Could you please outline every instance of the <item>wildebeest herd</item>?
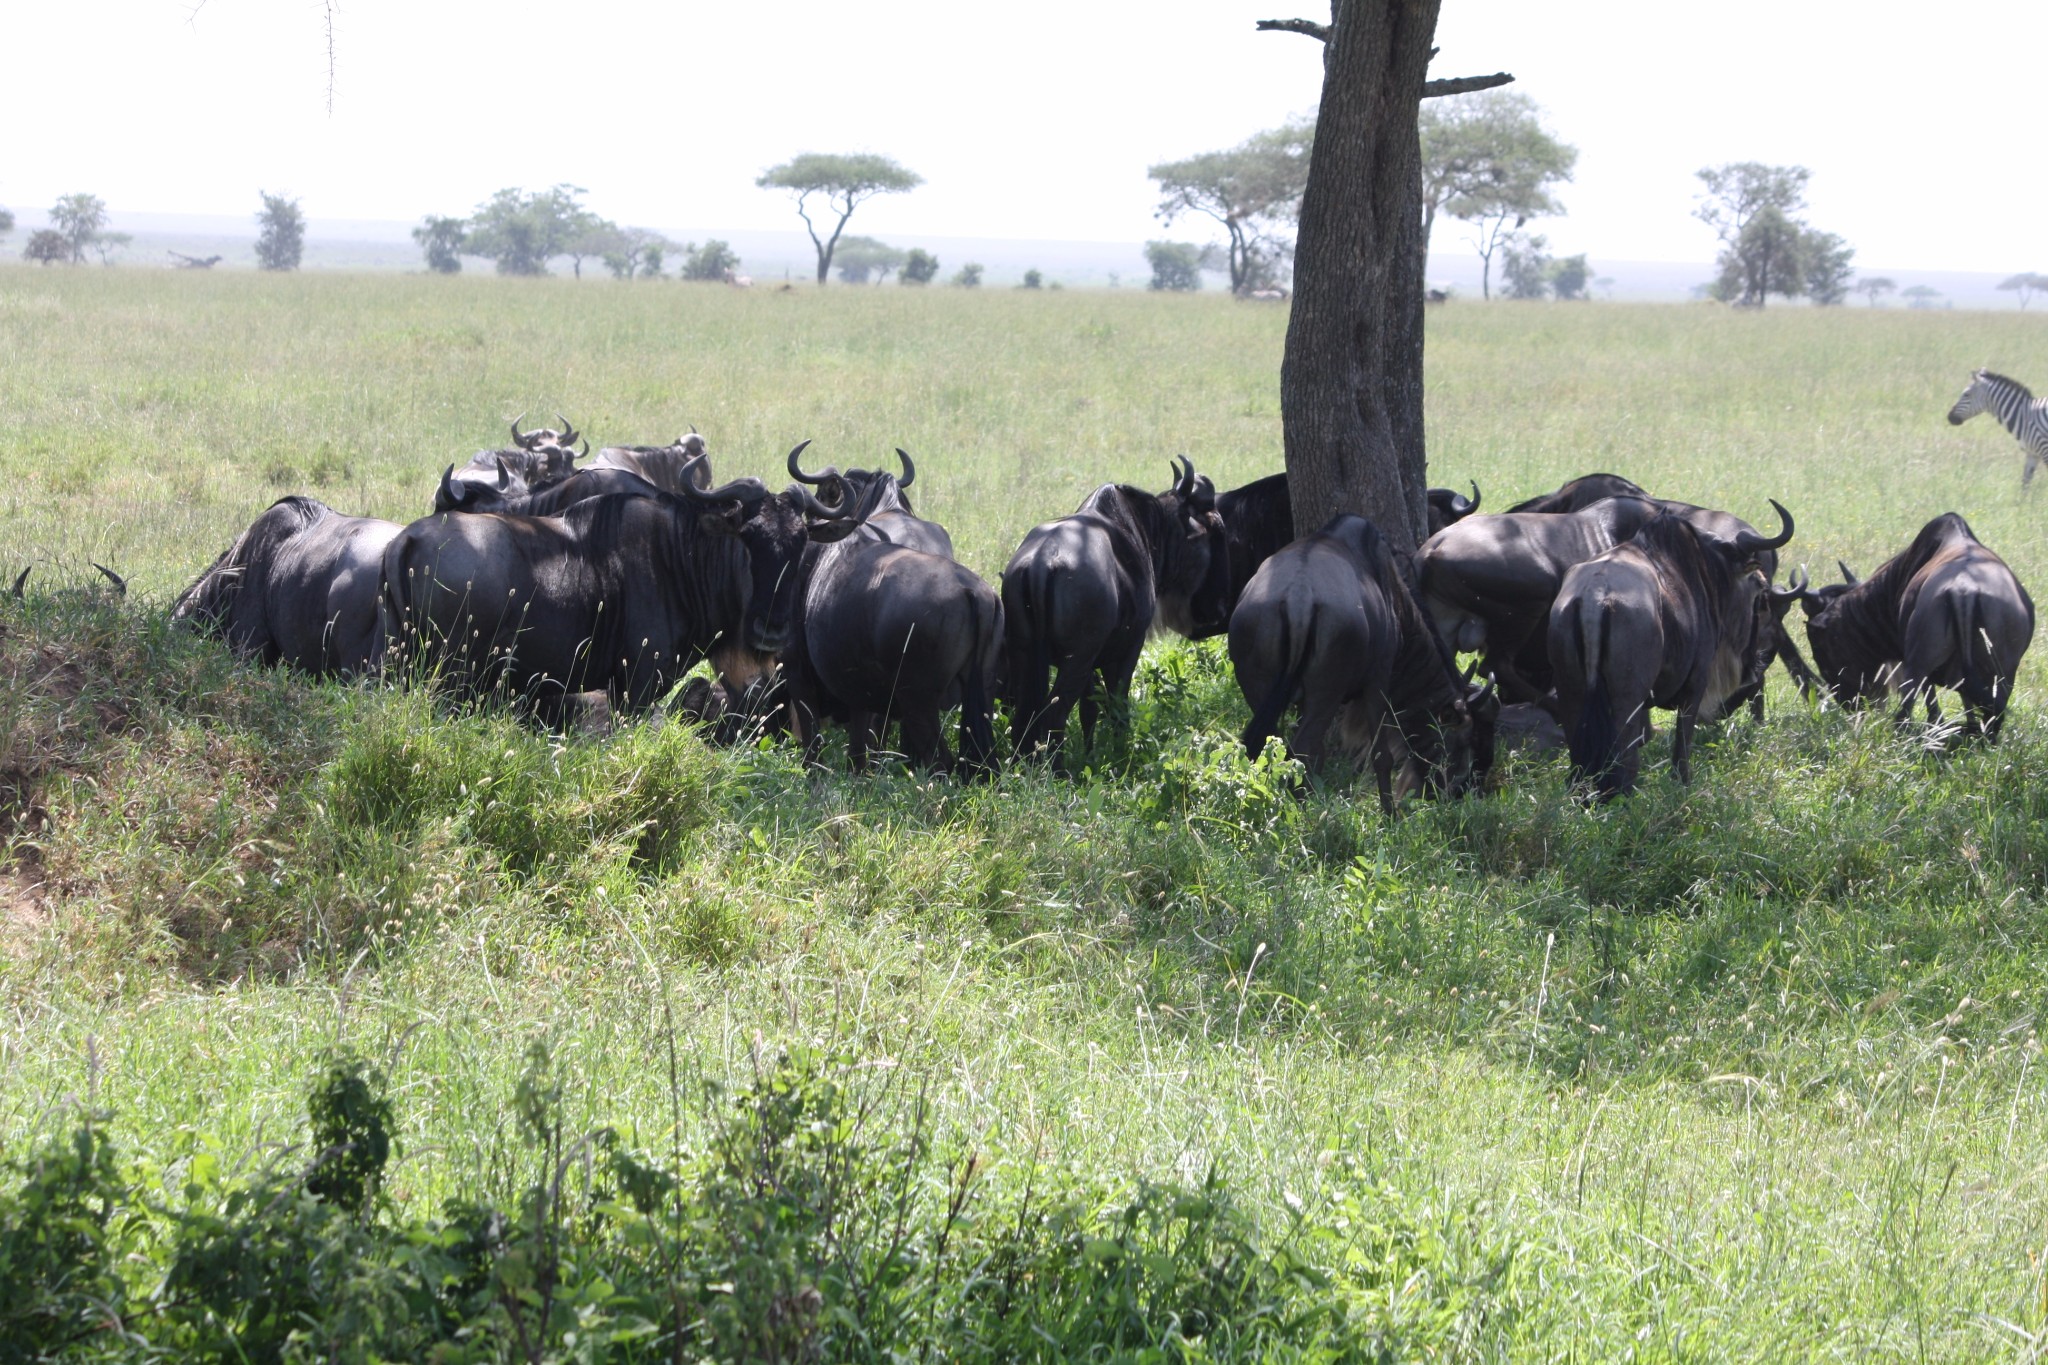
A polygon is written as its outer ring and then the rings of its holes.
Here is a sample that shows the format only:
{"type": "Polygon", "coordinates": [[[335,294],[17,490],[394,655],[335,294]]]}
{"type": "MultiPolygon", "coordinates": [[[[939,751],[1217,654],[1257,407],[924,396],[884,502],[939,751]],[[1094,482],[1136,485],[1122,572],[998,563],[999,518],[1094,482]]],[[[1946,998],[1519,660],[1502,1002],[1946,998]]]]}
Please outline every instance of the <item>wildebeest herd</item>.
{"type": "Polygon", "coordinates": [[[1779,660],[1806,694],[1817,680],[1784,626],[1791,603],[1801,603],[1818,678],[1845,708],[1898,692],[1901,721],[1938,686],[1960,692],[1967,732],[1995,739],[2033,626],[2033,604],[2009,568],[1953,512],[1931,520],[1909,547],[1861,581],[1773,583],[1794,517],[1773,500],[1780,528],[1769,536],[1730,513],[1657,497],[1616,474],[1592,474],[1496,513],[1480,512],[1481,493],[1429,490],[1430,539],[1408,556],[1363,518],[1343,515],[1298,540],[1284,473],[1221,493],[1183,457],[1164,492],[1108,483],[1071,514],[1032,528],[993,588],[954,559],[950,536],[911,507],[915,463],[899,449],[900,471],[803,467],[806,442],[785,458],[792,483],[779,493],[751,476],[714,485],[705,439],[693,431],[668,445],[588,448],[565,418],[443,471],[428,515],[408,525],[343,515],[305,496],[275,502],[176,599],[174,619],[224,639],[239,655],[316,674],[417,678],[473,698],[503,697],[547,725],[597,695],[618,712],[669,704],[722,730],[785,731],[814,759],[826,721],[845,726],[856,771],[895,725],[903,752],[918,768],[952,768],[941,716],[959,708],[958,762],[967,774],[1062,750],[1073,711],[1091,748],[1102,709],[1124,707],[1145,639],[1158,628],[1199,639],[1222,634],[1252,718],[1242,737],[1254,756],[1296,711],[1288,747],[1314,771],[1369,762],[1384,806],[1408,790],[1454,795],[1485,783],[1513,711],[1554,717],[1570,750],[1572,779],[1604,798],[1634,787],[1653,708],[1674,711],[1672,770],[1687,781],[1695,726],[1748,703],[1760,717],[1765,669],[1779,660]],[[1008,704],[1011,743],[996,741],[997,703],[1008,704]],[[707,658],[716,678],[687,678],[707,658]]]}

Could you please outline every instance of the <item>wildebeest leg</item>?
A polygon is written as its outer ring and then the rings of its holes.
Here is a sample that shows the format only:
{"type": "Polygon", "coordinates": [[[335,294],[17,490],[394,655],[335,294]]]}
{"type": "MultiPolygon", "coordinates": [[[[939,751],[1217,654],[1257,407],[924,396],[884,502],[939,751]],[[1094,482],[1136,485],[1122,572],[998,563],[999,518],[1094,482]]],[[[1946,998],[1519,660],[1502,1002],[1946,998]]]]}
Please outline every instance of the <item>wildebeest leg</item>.
{"type": "Polygon", "coordinates": [[[1395,757],[1387,734],[1378,734],[1372,743],[1372,759],[1379,798],[1383,814],[1392,815],[1395,810],[1392,779],[1395,757]]]}
{"type": "Polygon", "coordinates": [[[876,718],[873,712],[850,709],[845,722],[848,738],[849,759],[850,769],[856,773],[864,773],[868,770],[870,748],[877,743],[876,718]]]}
{"type": "Polygon", "coordinates": [[[1673,741],[1672,760],[1674,773],[1682,784],[1690,785],[1692,780],[1691,755],[1697,718],[1696,707],[1688,706],[1680,709],[1673,725],[1673,741]]]}
{"type": "Polygon", "coordinates": [[[1056,674],[1050,696],[1045,703],[1039,716],[1030,720],[1026,750],[1043,745],[1050,751],[1059,749],[1063,744],[1068,718],[1077,702],[1082,703],[1084,736],[1092,733],[1093,710],[1086,698],[1095,681],[1092,660],[1070,658],[1061,665],[1056,674]]]}
{"type": "Polygon", "coordinates": [[[1303,698],[1299,717],[1289,740],[1289,752],[1311,771],[1320,774],[1326,765],[1328,754],[1327,736],[1329,728],[1336,720],[1340,707],[1331,697],[1308,695],[1303,698]]]}
{"type": "Polygon", "coordinates": [[[913,767],[920,771],[945,771],[951,768],[951,756],[944,743],[940,713],[934,705],[913,707],[904,711],[898,719],[904,753],[913,767]]]}
{"type": "Polygon", "coordinates": [[[1129,697],[1132,682],[1142,649],[1142,643],[1125,658],[1107,663],[1101,672],[1105,702],[1112,724],[1123,734],[1128,735],[1130,722],[1129,697]]]}

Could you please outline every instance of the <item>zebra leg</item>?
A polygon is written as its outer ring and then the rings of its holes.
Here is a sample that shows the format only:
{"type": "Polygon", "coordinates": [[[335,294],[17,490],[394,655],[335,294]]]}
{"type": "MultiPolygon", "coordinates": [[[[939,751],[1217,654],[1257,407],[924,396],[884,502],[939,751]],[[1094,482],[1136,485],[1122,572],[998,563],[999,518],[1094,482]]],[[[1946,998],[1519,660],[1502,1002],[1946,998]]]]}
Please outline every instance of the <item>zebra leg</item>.
{"type": "Polygon", "coordinates": [[[2029,492],[2031,483],[2037,467],[2043,460],[2043,456],[2032,451],[2027,451],[2023,472],[2022,485],[2023,493],[2029,492]]]}

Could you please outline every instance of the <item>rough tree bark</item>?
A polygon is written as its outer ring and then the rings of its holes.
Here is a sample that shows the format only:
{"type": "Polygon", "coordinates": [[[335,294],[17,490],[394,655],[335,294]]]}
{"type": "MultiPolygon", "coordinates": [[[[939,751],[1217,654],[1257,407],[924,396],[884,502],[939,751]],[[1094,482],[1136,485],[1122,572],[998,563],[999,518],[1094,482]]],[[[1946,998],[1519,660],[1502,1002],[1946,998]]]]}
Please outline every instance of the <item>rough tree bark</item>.
{"type": "Polygon", "coordinates": [[[1413,549],[1425,532],[1426,456],[1422,415],[1425,250],[1418,122],[1421,98],[1495,87],[1513,79],[1506,74],[1435,81],[1426,78],[1441,0],[1332,0],[1332,21],[1266,20],[1258,28],[1300,33],[1324,42],[1325,76],[1297,241],[1293,303],[1281,374],[1286,465],[1297,536],[1312,533],[1339,511],[1363,514],[1403,549],[1413,549]]]}

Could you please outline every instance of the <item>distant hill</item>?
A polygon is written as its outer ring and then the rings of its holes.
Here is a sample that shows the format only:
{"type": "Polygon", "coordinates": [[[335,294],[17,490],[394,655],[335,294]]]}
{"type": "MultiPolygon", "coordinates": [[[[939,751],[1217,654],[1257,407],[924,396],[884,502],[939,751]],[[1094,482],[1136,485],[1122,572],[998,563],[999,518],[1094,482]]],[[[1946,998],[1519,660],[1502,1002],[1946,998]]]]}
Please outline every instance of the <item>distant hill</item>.
{"type": "MultiPolygon", "coordinates": [[[[900,235],[891,245],[923,248],[939,256],[941,281],[969,261],[983,264],[987,286],[1014,286],[1030,268],[1040,270],[1046,283],[1074,287],[1143,287],[1150,275],[1141,243],[900,235]]],[[[169,265],[171,250],[198,257],[222,255],[221,268],[255,269],[253,216],[133,212],[114,209],[111,226],[135,237],[116,260],[125,265],[169,265]]],[[[422,253],[410,237],[412,224],[393,220],[308,219],[304,269],[419,271],[422,253]]],[[[811,279],[815,271],[815,250],[802,232],[656,226],[654,230],[681,244],[723,239],[740,255],[743,271],[759,282],[811,279]]],[[[1593,274],[1612,283],[1594,289],[1594,297],[1626,301],[1684,301],[1715,274],[1710,262],[1606,261],[1594,255],[1593,274]]],[[[1890,277],[1902,288],[1925,284],[1941,292],[1931,306],[1988,309],[2015,309],[2015,296],[1995,289],[2005,275],[1872,266],[1861,273],[1890,277]]],[[[1472,252],[1432,252],[1429,262],[1429,281],[1461,298],[1480,298],[1480,262],[1472,252]]],[[[0,252],[14,256],[27,233],[47,224],[40,210],[20,210],[18,228],[0,252]]],[[[604,278],[602,267],[586,261],[585,274],[604,278]]],[[[466,269],[489,270],[489,262],[469,260],[466,269]]],[[[1223,288],[1223,277],[1211,273],[1209,287],[1223,288]]],[[[1894,295],[1884,306],[1905,307],[1894,295]]],[[[1860,298],[1847,306],[1867,306],[1860,298]]]]}

